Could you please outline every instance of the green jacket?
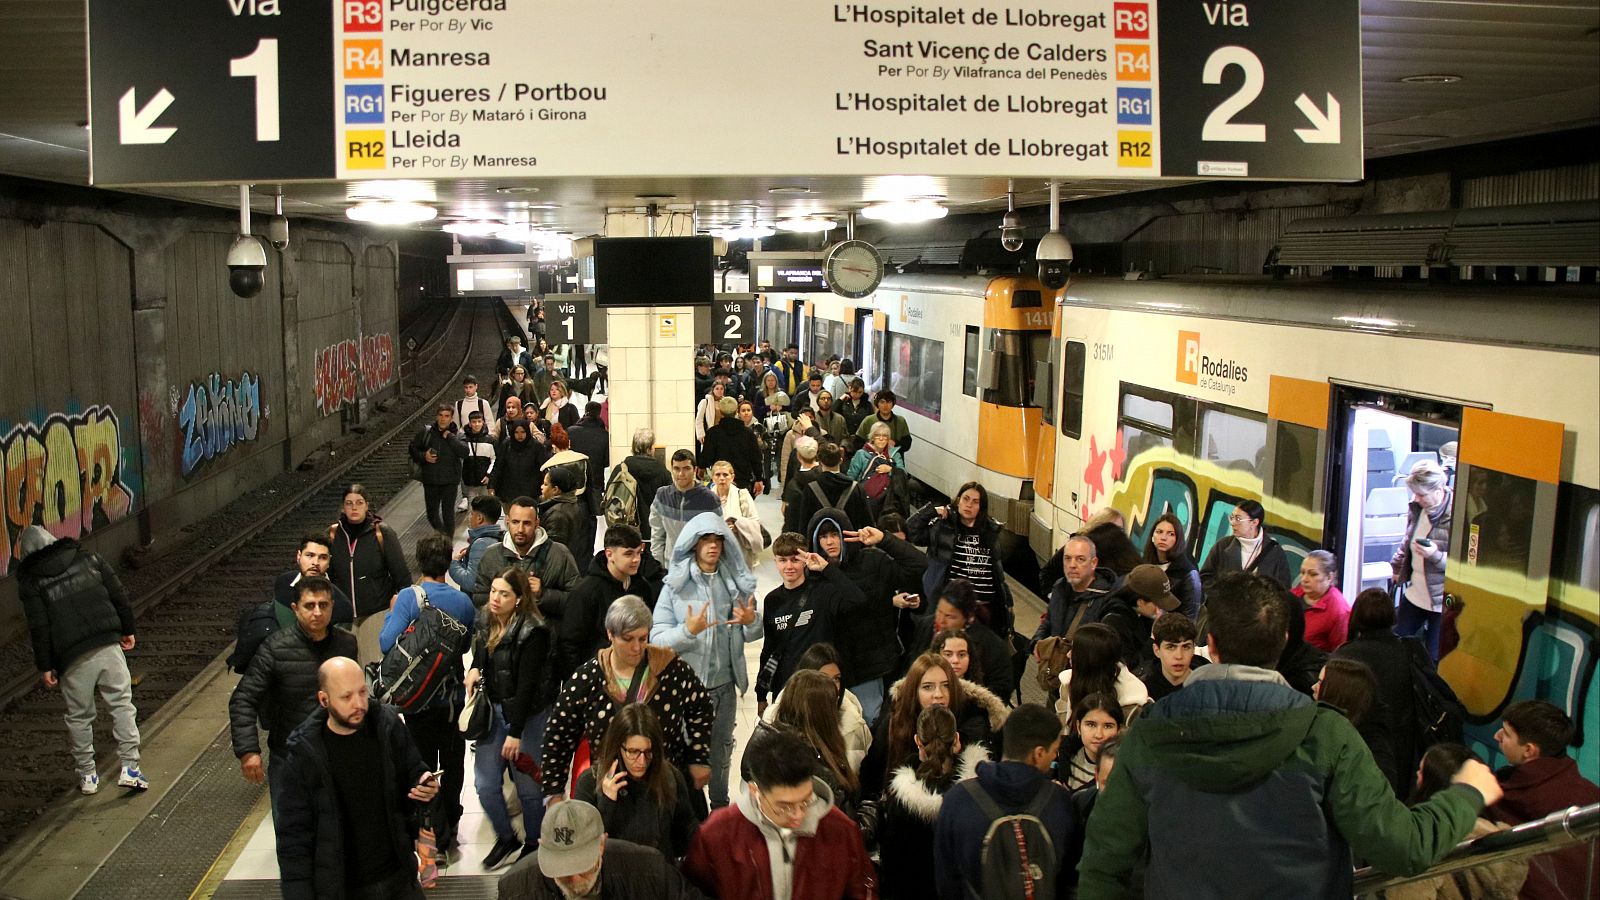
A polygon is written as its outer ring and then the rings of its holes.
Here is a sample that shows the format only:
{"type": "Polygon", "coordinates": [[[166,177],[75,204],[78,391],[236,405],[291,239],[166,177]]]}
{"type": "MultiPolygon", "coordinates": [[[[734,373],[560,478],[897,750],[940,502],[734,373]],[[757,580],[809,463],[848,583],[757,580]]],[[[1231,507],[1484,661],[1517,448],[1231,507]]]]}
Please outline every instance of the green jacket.
{"type": "Polygon", "coordinates": [[[1352,852],[1383,871],[1411,875],[1433,864],[1470,832],[1484,799],[1472,788],[1457,785],[1408,810],[1397,798],[1357,732],[1340,713],[1289,688],[1276,673],[1251,667],[1218,664],[1199,669],[1184,688],[1147,709],[1124,736],[1114,769],[1089,818],[1079,881],[1079,898],[1122,898],[1149,836],[1146,897],[1207,898],[1280,897],[1349,899],[1353,887],[1352,852]]]}

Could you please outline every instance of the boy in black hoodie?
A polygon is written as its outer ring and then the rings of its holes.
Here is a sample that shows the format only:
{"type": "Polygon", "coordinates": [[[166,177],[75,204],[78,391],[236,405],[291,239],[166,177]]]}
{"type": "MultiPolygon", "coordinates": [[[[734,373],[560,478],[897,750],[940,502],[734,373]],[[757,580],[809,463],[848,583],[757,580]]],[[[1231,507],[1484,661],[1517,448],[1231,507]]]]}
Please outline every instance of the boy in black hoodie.
{"type": "Polygon", "coordinates": [[[801,534],[786,532],[778,536],[773,545],[773,552],[782,583],[767,594],[763,604],[765,638],[760,655],[760,669],[756,681],[758,715],[764,713],[770,698],[780,692],[804,652],[816,643],[833,642],[839,614],[855,612],[866,603],[866,598],[848,577],[825,557],[808,551],[806,539],[801,534]]]}

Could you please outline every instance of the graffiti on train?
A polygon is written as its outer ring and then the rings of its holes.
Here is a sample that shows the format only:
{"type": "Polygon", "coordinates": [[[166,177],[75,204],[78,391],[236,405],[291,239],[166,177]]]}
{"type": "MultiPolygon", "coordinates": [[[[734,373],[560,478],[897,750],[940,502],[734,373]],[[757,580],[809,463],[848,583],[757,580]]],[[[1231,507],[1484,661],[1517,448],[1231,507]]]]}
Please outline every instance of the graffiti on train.
{"type": "Polygon", "coordinates": [[[262,401],[261,378],[245,371],[236,379],[223,379],[219,372],[189,386],[178,412],[178,424],[183,436],[181,471],[185,477],[191,476],[202,464],[221,456],[240,443],[256,440],[265,412],[262,401]]]}
{"type": "Polygon", "coordinates": [[[394,376],[392,335],[385,333],[344,340],[316,351],[313,362],[314,374],[314,395],[318,410],[324,415],[332,414],[345,405],[355,403],[360,389],[370,396],[391,382],[394,376]]]}
{"type": "Polygon", "coordinates": [[[0,575],[6,575],[18,561],[21,532],[30,525],[40,524],[58,538],[77,538],[125,517],[134,506],[133,468],[123,460],[119,420],[112,408],[95,405],[79,413],[54,413],[39,421],[11,426],[0,440],[0,456],[4,462],[4,540],[0,547],[0,575]]]}

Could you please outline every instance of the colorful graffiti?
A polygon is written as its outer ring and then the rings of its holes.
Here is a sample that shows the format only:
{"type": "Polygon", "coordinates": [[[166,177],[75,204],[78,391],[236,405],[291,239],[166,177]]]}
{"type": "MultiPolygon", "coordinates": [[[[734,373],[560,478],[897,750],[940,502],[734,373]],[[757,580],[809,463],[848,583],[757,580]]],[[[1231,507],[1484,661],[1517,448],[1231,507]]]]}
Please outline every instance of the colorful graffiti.
{"type": "Polygon", "coordinates": [[[200,383],[190,385],[178,413],[178,424],[183,434],[181,472],[186,477],[191,476],[201,464],[224,454],[239,443],[256,440],[265,412],[262,402],[260,378],[244,371],[237,381],[224,379],[216,372],[200,383]]]}
{"type": "MultiPolygon", "coordinates": [[[[1493,738],[1504,706],[1515,699],[1540,698],[1563,708],[1579,728],[1573,754],[1586,778],[1600,779],[1600,735],[1595,733],[1600,680],[1596,641],[1600,638],[1599,551],[1593,550],[1591,537],[1600,521],[1600,492],[1563,483],[1557,514],[1557,545],[1552,560],[1548,598],[1529,588],[1526,573],[1479,566],[1470,578],[1491,587],[1494,599],[1465,610],[1458,621],[1462,645],[1441,660],[1440,667],[1468,708],[1467,743],[1492,764],[1505,762],[1493,738]]],[[[1121,441],[1105,452],[1092,440],[1084,494],[1094,496],[1099,475],[1109,461],[1111,482],[1103,487],[1107,504],[1124,512],[1134,544],[1142,550],[1157,517],[1168,510],[1182,521],[1191,554],[1199,562],[1230,532],[1228,517],[1242,499],[1260,498],[1267,511],[1267,531],[1288,553],[1293,571],[1308,552],[1322,546],[1323,515],[1266,495],[1258,475],[1191,457],[1164,446],[1146,450],[1127,461],[1127,473],[1120,472],[1121,441]]]]}
{"type": "Polygon", "coordinates": [[[352,339],[344,340],[317,351],[314,357],[314,394],[318,410],[325,416],[337,412],[343,405],[357,401],[358,388],[370,396],[392,381],[394,374],[392,334],[366,335],[359,340],[352,339]]]}
{"type": "Polygon", "coordinates": [[[125,517],[133,507],[135,495],[130,471],[123,466],[119,419],[110,407],[92,406],[80,413],[55,413],[40,422],[13,426],[0,442],[0,456],[4,461],[4,541],[0,545],[0,576],[8,573],[17,557],[21,532],[30,525],[40,524],[57,537],[77,538],[125,517]]]}

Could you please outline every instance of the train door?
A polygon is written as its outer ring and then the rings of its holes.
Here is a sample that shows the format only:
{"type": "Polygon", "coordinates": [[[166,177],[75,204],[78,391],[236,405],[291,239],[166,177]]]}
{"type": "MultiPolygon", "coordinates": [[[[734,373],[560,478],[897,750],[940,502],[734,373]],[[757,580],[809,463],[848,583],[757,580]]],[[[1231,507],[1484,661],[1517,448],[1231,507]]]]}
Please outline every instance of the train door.
{"type": "Polygon", "coordinates": [[[855,363],[857,375],[862,379],[864,384],[871,384],[872,352],[877,343],[874,331],[875,311],[870,307],[853,309],[855,330],[853,343],[848,352],[855,363]]]}
{"type": "Polygon", "coordinates": [[[1455,688],[1470,715],[1490,717],[1514,694],[1528,696],[1539,692],[1516,690],[1520,678],[1544,679],[1543,672],[1522,673],[1527,647],[1547,605],[1550,585],[1550,565],[1564,436],[1564,424],[1469,408],[1463,414],[1453,500],[1455,528],[1451,532],[1449,563],[1446,568],[1440,671],[1455,688]]]}
{"type": "Polygon", "coordinates": [[[1411,494],[1405,481],[1416,465],[1426,460],[1444,467],[1453,466],[1463,407],[1447,401],[1347,385],[1334,386],[1333,445],[1336,449],[1326,490],[1328,501],[1324,542],[1341,559],[1340,588],[1349,600],[1366,587],[1389,589],[1393,572],[1391,561],[1409,542],[1405,534],[1411,494]]]}
{"type": "Polygon", "coordinates": [[[1257,468],[1263,480],[1263,496],[1275,502],[1274,515],[1281,520],[1316,521],[1323,518],[1326,486],[1331,392],[1330,383],[1272,375],[1269,385],[1268,426],[1265,449],[1265,464],[1257,468]]]}

